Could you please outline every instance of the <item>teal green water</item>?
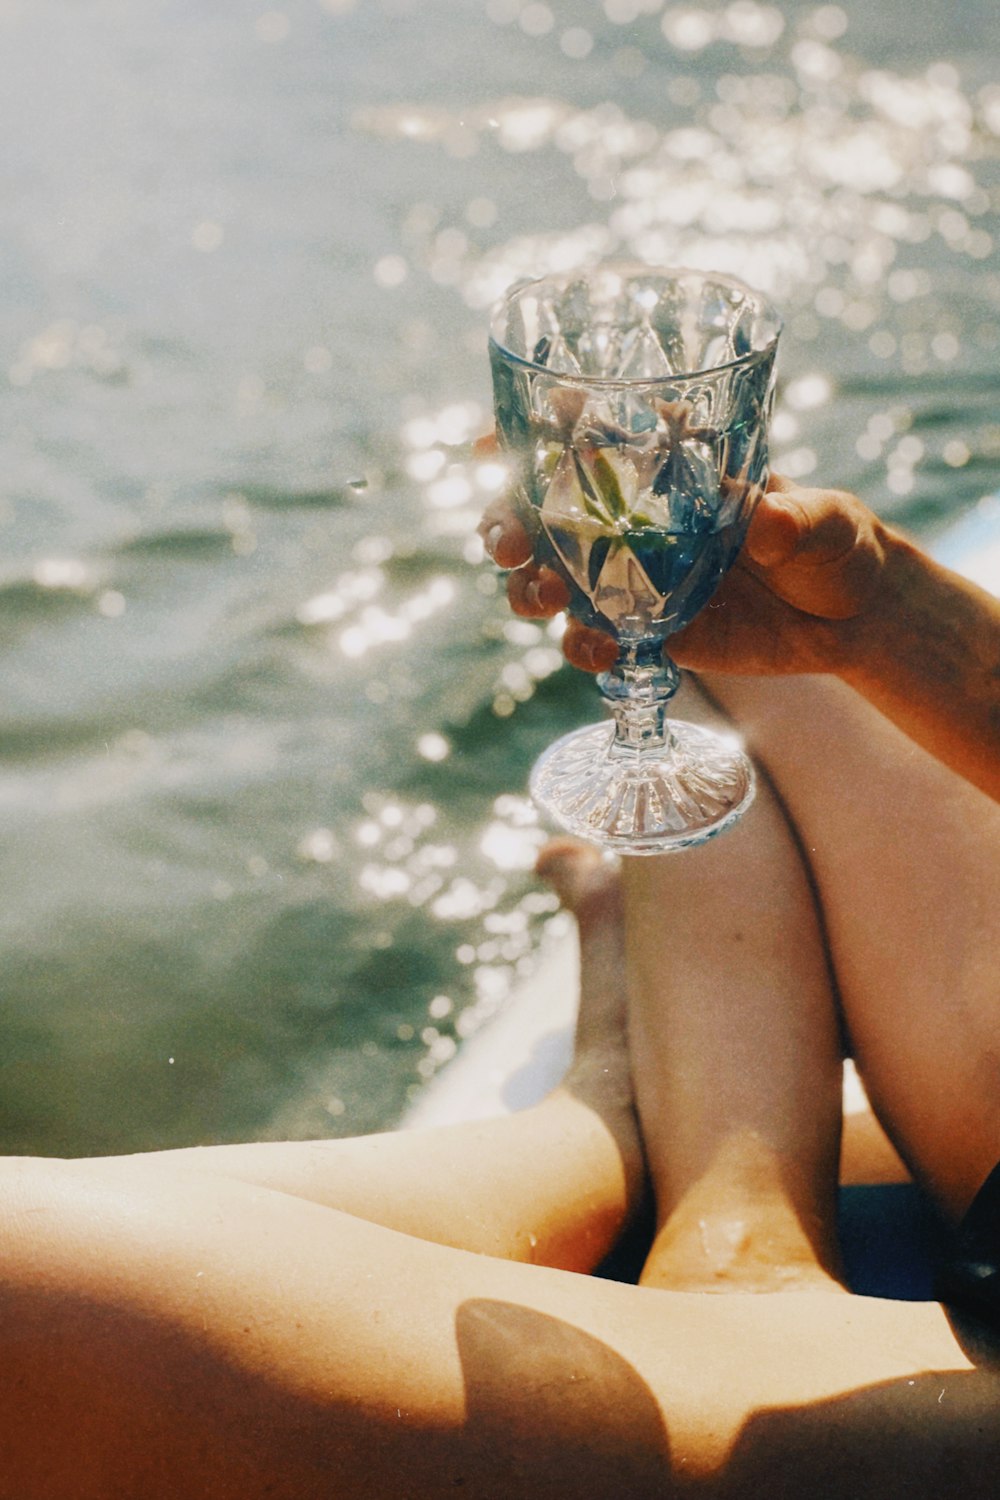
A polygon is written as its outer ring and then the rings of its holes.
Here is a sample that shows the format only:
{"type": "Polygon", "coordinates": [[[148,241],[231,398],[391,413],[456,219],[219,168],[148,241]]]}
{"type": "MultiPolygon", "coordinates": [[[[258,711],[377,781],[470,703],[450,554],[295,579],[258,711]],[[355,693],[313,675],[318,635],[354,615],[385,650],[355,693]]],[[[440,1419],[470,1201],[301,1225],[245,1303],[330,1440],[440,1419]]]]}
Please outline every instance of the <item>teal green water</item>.
{"type": "Polygon", "coordinates": [[[906,4],[661,6],[657,1],[277,0],[271,5],[12,0],[0,6],[0,119],[6,184],[0,199],[0,391],[4,460],[0,508],[0,866],[0,1150],[71,1153],[384,1127],[517,981],[552,910],[527,873],[538,834],[522,796],[529,764],[547,741],[595,712],[593,687],[561,670],[553,637],[508,615],[469,538],[497,476],[467,445],[490,422],[485,309],[512,278],[598,252],[717,266],[763,286],[787,315],[773,453],[785,472],[849,485],[908,525],[939,525],[997,485],[999,107],[992,0],[967,0],[919,20],[906,4]]]}

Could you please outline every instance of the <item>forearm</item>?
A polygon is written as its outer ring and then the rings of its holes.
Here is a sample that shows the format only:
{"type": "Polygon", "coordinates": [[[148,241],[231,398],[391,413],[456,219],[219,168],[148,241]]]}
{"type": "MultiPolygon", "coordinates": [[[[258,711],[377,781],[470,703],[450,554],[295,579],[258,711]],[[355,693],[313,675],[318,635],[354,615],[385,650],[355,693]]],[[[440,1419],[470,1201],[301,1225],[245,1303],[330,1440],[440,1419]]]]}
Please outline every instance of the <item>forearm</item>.
{"type": "Polygon", "coordinates": [[[885,529],[885,559],[874,601],[858,620],[844,623],[843,641],[835,671],[915,741],[988,794],[1000,801],[1000,601],[942,566],[899,535],[885,529]]]}

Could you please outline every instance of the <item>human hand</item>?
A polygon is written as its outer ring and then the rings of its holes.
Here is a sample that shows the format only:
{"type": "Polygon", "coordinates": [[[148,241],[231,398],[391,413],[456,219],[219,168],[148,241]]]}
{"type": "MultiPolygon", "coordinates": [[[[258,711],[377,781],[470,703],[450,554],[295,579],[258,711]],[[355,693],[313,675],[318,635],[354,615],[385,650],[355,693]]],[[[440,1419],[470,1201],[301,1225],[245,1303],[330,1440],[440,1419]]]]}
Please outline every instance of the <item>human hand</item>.
{"type": "MultiPolygon", "coordinates": [[[[886,553],[887,528],[858,499],[846,492],[803,488],[779,476],[772,476],[768,490],[758,503],[740,556],[706,607],[685,630],[670,638],[670,656],[680,665],[699,670],[746,674],[834,671],[841,663],[858,625],[875,598],[886,553]]],[[[520,516],[508,498],[501,498],[489,507],[479,528],[487,551],[502,568],[509,569],[508,594],[513,612],[529,618],[547,618],[559,612],[569,601],[568,590],[557,572],[534,561],[531,519],[520,516]]],[[[564,654],[572,664],[590,672],[608,670],[617,658],[619,647],[611,635],[571,619],[563,641],[564,654]]]]}

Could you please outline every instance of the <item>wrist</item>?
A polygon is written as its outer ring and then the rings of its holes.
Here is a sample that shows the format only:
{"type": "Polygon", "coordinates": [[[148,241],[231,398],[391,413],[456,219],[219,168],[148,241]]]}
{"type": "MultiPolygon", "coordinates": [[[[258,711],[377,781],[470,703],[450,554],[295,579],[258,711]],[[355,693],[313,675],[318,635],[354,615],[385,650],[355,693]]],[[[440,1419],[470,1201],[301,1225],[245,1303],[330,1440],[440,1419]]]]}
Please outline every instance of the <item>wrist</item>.
{"type": "Polygon", "coordinates": [[[865,617],[855,622],[853,642],[836,669],[838,675],[919,745],[994,798],[1000,801],[1000,771],[996,748],[1000,741],[1000,600],[941,565],[904,538],[887,530],[887,550],[878,593],[865,617]]]}

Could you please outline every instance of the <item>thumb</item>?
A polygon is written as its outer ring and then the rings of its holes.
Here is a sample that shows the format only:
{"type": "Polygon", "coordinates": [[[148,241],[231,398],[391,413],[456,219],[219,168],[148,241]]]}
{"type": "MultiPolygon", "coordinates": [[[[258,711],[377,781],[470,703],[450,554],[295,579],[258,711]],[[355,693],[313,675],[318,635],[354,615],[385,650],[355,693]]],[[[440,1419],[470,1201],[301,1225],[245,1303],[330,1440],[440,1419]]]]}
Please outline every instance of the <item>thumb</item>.
{"type": "Polygon", "coordinates": [[[854,496],[838,490],[796,488],[785,480],[781,481],[760,500],[747,535],[747,552],[751,563],[763,571],[765,585],[792,606],[814,616],[838,620],[855,615],[875,588],[885,556],[878,519],[854,496]]]}
{"type": "Polygon", "coordinates": [[[805,532],[809,529],[809,520],[800,507],[787,501],[780,494],[768,493],[759,501],[750,524],[744,548],[752,561],[764,568],[773,568],[791,560],[799,549],[805,532]]]}
{"type": "Polygon", "coordinates": [[[856,497],[842,491],[829,489],[799,488],[783,478],[779,478],[759,503],[748,533],[749,555],[758,565],[772,569],[794,562],[800,562],[811,569],[835,569],[847,564],[863,536],[868,534],[873,516],[856,497]]]}

